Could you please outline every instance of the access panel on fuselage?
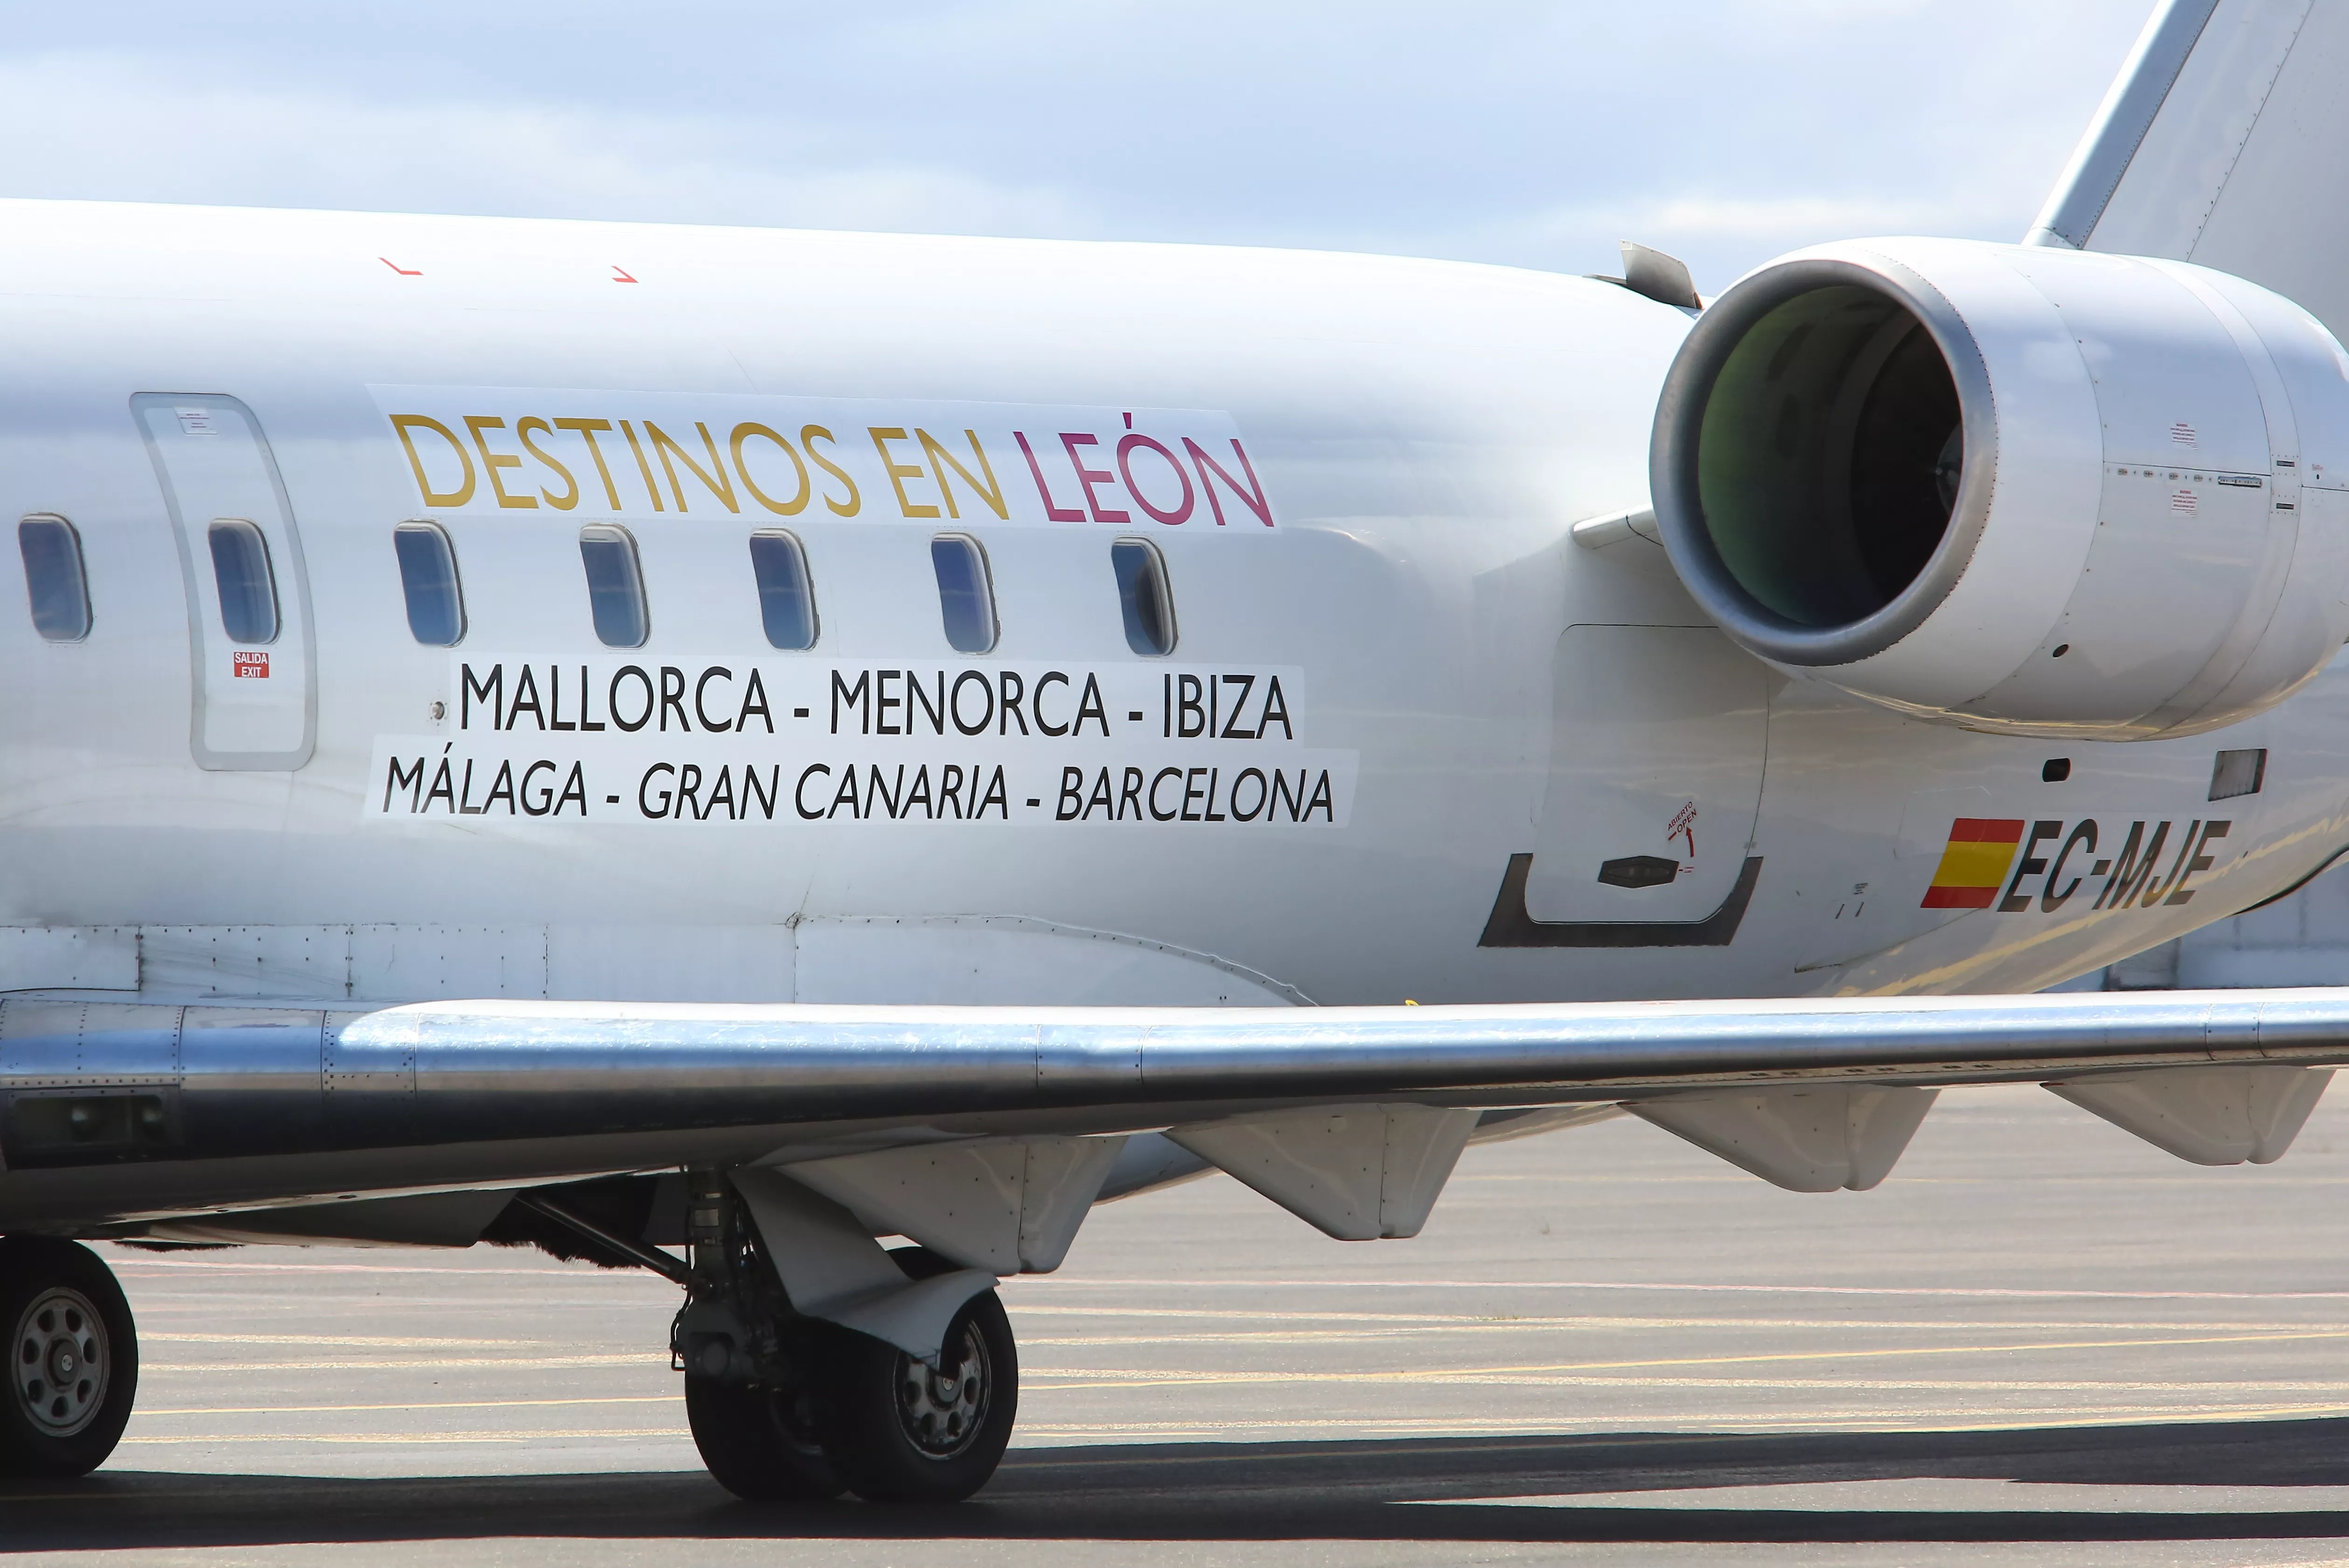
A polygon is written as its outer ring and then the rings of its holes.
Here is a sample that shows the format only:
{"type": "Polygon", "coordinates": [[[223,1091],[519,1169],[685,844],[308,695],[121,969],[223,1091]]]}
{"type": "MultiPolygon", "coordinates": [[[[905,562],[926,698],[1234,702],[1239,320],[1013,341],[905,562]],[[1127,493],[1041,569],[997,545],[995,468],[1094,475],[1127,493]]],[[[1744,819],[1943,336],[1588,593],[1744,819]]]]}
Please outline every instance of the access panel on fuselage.
{"type": "Polygon", "coordinates": [[[1751,851],[1765,760],[1769,672],[1713,628],[1579,624],[1562,634],[1555,653],[1552,758],[1547,790],[1526,888],[1526,912],[1537,923],[1691,923],[1710,917],[1730,898],[1751,851]]]}
{"type": "Polygon", "coordinates": [[[192,668],[191,744],[197,764],[209,769],[295,769],[308,762],[314,744],[313,640],[305,569],[293,512],[265,438],[252,412],[234,397],[213,394],[142,394],[132,397],[132,410],[152,457],[179,549],[190,618],[192,668]]]}

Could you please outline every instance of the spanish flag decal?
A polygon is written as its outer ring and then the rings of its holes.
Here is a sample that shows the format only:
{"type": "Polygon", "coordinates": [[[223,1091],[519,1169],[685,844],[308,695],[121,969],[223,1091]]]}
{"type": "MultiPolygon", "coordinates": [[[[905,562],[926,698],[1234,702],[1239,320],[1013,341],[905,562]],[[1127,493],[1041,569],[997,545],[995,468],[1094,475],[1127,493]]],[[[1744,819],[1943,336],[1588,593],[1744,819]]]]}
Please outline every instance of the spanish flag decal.
{"type": "Polygon", "coordinates": [[[1975,909],[1991,907],[2002,887],[2024,827],[2023,820],[1958,819],[1953,821],[1945,851],[1920,907],[1927,909],[1975,909]]]}

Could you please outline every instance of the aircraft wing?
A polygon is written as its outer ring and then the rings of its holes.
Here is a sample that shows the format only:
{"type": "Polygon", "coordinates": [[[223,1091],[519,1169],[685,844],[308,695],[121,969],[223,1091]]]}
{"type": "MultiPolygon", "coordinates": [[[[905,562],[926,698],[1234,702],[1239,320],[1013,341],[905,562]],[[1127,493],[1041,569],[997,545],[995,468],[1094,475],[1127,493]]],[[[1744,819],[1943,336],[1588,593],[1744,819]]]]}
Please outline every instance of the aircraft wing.
{"type": "Polygon", "coordinates": [[[2349,141],[2349,97],[2339,87],[2349,68],[2349,4],[2342,0],[2164,0],[2151,19],[2031,232],[2027,242],[2192,262],[2260,283],[2310,309],[2338,336],[2349,335],[2349,276],[2336,261],[2349,245],[2349,176],[2339,153],[2349,141]]]}
{"type": "Polygon", "coordinates": [[[697,1441],[723,1482],[744,1495],[957,1499],[983,1484],[1011,1427],[1012,1337],[991,1291],[1000,1275],[1054,1270],[1101,1198],[1214,1166],[1339,1240],[1412,1236],[1424,1225],[1465,1143],[1499,1107],[1548,1126],[1625,1110],[1787,1189],[1868,1189],[1887,1175],[1945,1084],[2032,1079],[2177,1155],[2209,1165],[2280,1157],[2349,1052],[2349,989],[1740,1002],[1231,1009],[437,1003],[359,1013],[11,998],[0,1003],[0,1142],[10,1173],[0,1212],[17,1288],[99,1302],[64,1341],[28,1337],[20,1384],[53,1415],[104,1395],[107,1428],[58,1462],[86,1470],[106,1456],[129,1413],[131,1380],[47,1381],[133,1355],[130,1314],[98,1258],[58,1235],[174,1243],[507,1241],[652,1269],[685,1289],[668,1341],[697,1441]],[[925,1449],[978,1455],[960,1469],[884,1471],[858,1421],[936,1408],[966,1417],[925,1449]],[[784,1453],[718,1414],[748,1400],[768,1423],[781,1390],[823,1434],[784,1453]]]}
{"type": "Polygon", "coordinates": [[[1723,1086],[1856,1080],[1909,1086],[2023,1079],[2076,1072],[2254,1061],[2323,1064],[2349,1061],[2349,987],[2288,991],[1315,1008],[1123,1008],[715,1006],[520,1002],[423,1004],[373,1012],[334,1030],[329,1072],[387,1103],[361,1116],[380,1135],[406,1144],[824,1119],[1068,1115],[1101,1119],[1105,1130],[1163,1124],[1147,1106],[1228,1114],[1269,1103],[1403,1097],[1439,1105],[1484,1106],[1620,1099],[1723,1086]]]}
{"type": "MultiPolygon", "coordinates": [[[[2034,1079],[2189,1160],[2222,1164],[2279,1156],[2349,1050],[2349,988],[2297,991],[1281,1009],[1069,1008],[439,1003],[346,1016],[314,1011],[15,1000],[0,1004],[0,1087],[8,1089],[9,1228],[75,1228],[375,1193],[530,1185],[605,1172],[700,1167],[786,1169],[892,1232],[923,1234],[877,1191],[909,1191],[906,1159],[935,1173],[946,1149],[1044,1151],[1081,1189],[1068,1233],[1098,1192],[1117,1138],[1157,1131],[1337,1234],[1412,1234],[1484,1110],[1510,1107],[1621,1107],[1780,1184],[1803,1190],[1873,1186],[1890,1168],[1942,1085],[2034,1079]],[[1371,1171],[1371,1189],[1347,1196],[1341,1168],[1371,1171]]],[[[999,1272],[1058,1263],[1009,1243],[999,1272]]]]}

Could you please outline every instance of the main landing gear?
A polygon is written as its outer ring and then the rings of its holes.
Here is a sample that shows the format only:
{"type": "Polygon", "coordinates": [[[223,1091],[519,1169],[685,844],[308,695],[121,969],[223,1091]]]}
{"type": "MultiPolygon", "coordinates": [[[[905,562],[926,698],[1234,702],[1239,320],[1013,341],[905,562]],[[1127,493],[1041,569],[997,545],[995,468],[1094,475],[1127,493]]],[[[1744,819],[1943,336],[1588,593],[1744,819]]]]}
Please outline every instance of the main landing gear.
{"type": "MultiPolygon", "coordinates": [[[[998,1467],[1017,1418],[1018,1357],[1006,1314],[992,1289],[969,1296],[951,1318],[936,1357],[911,1357],[894,1344],[795,1312],[743,1206],[722,1188],[696,1197],[690,1268],[548,1202],[537,1206],[623,1257],[676,1278],[688,1293],[672,1329],[672,1352],[685,1377],[686,1410],[696,1443],[716,1480],[740,1497],[759,1501],[812,1501],[853,1492],[869,1501],[918,1504],[959,1501],[983,1487],[998,1467]]],[[[77,1243],[36,1236],[0,1237],[0,1315],[7,1386],[0,1397],[0,1477],[74,1477],[98,1468],[118,1446],[135,1400],[140,1361],[131,1312],[111,1273],[94,1253],[77,1243]]],[[[916,1247],[889,1254],[909,1280],[955,1272],[956,1264],[916,1247]]]]}
{"type": "MultiPolygon", "coordinates": [[[[718,1240],[695,1242],[689,1295],[672,1332],[673,1357],[684,1372],[688,1418],[698,1448],[715,1479],[739,1497],[760,1501],[816,1501],[850,1491],[873,1502],[941,1503],[962,1501],[984,1485],[999,1463],[1017,1417],[1018,1369],[1014,1340],[1001,1304],[991,1289],[972,1297],[951,1321],[935,1363],[910,1356],[891,1344],[793,1311],[739,1202],[721,1200],[704,1212],[718,1240]]],[[[917,1247],[890,1254],[911,1279],[929,1277],[956,1266],[917,1247]]]]}
{"type": "Polygon", "coordinates": [[[98,1468],[114,1449],[131,1413],[138,1380],[138,1350],[130,1310],[111,1273],[95,1254],[78,1243],[40,1237],[0,1238],[0,1330],[13,1330],[6,1345],[7,1393],[0,1396],[0,1476],[71,1478],[98,1468]]]}

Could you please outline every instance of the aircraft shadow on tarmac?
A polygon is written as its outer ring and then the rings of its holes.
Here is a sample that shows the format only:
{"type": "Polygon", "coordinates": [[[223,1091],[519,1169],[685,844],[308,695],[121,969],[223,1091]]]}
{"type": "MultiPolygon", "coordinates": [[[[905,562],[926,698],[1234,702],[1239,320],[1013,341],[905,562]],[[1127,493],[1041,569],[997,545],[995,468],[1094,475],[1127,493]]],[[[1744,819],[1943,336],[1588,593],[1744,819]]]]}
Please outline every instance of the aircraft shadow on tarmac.
{"type": "Polygon", "coordinates": [[[1719,1487],[1931,1478],[2188,1487],[2349,1487],[2349,1419],[1964,1432],[1771,1436],[1613,1435],[1061,1448],[1015,1450],[978,1501],[938,1511],[885,1511],[853,1503],[767,1509],[736,1502],[698,1471],[348,1480],[108,1470],[78,1482],[0,1487],[0,1550],[275,1544],[501,1537],[955,1537],[996,1539],[1797,1542],[1828,1542],[2282,1539],[2349,1535],[2349,1511],[2230,1511],[2197,1510],[2190,1492],[2173,1509],[2117,1511],[1705,1508],[1702,1491],[1719,1487]],[[1492,1505],[1475,1499],[1649,1491],[1675,1494],[1674,1507],[1492,1505]]]}

